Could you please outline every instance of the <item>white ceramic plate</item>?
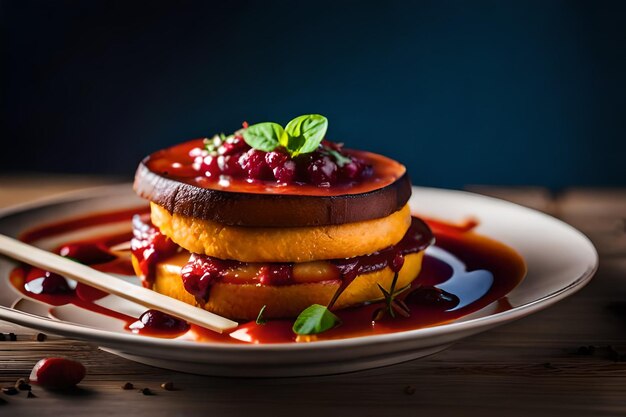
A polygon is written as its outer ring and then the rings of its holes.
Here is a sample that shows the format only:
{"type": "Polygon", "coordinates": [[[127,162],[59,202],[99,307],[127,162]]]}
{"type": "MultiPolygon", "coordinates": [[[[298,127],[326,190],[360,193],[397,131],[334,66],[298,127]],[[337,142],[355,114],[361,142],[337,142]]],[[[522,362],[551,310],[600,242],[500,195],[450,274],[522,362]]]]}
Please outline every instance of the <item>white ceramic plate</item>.
{"type": "MultiPolygon", "coordinates": [[[[416,214],[445,220],[458,221],[471,216],[480,220],[477,232],[494,238],[514,248],[525,258],[528,268],[527,277],[507,297],[513,309],[496,313],[492,305],[452,323],[421,329],[390,334],[309,343],[261,345],[229,345],[164,339],[141,336],[122,331],[117,323],[109,319],[107,325],[101,325],[97,318],[85,313],[82,325],[70,320],[77,315],[70,308],[55,309],[51,314],[45,306],[29,300],[22,299],[9,283],[7,277],[15,262],[0,257],[0,319],[48,332],[95,343],[103,349],[132,360],[160,367],[195,373],[231,376],[297,376],[339,373],[389,365],[421,357],[442,350],[460,339],[512,321],[547,307],[582,288],[591,278],[596,270],[598,259],[595,249],[585,236],[570,226],[545,214],[503,201],[465,192],[415,187],[410,203],[416,214]]],[[[22,231],[41,225],[91,213],[145,205],[132,191],[128,184],[77,192],[53,199],[0,211],[0,233],[16,236],[22,231]]]]}

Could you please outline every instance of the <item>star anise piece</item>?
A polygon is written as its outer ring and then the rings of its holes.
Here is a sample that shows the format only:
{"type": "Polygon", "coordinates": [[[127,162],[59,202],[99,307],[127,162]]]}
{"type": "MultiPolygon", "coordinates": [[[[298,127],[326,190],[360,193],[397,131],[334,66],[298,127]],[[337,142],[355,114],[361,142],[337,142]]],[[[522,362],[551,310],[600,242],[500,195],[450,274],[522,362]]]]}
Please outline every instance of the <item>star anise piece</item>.
{"type": "Polygon", "coordinates": [[[410,317],[410,311],[407,305],[402,300],[396,299],[396,296],[403,291],[395,291],[398,277],[397,271],[395,274],[389,292],[379,284],[377,284],[384,297],[385,306],[375,310],[372,319],[374,321],[379,321],[387,314],[393,318],[397,315],[404,317],[410,317]]]}

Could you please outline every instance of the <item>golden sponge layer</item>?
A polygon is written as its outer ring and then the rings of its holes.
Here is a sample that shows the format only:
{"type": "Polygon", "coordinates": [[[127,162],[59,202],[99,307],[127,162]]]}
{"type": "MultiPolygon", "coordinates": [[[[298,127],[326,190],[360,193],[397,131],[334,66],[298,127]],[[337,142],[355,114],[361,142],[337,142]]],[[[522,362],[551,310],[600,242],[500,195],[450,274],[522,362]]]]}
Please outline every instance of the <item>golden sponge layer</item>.
{"type": "Polygon", "coordinates": [[[209,220],[205,220],[168,212],[164,207],[151,203],[151,222],[174,242],[191,252],[226,259],[248,262],[304,262],[320,260],[347,258],[373,253],[393,245],[400,241],[410,226],[411,216],[408,204],[401,209],[387,217],[359,222],[336,225],[312,227],[268,228],[229,226],[209,220]]]}
{"type": "MultiPolygon", "coordinates": [[[[265,305],[264,316],[268,318],[294,318],[303,310],[313,304],[327,305],[341,284],[337,279],[332,281],[307,282],[283,286],[270,286],[247,283],[216,283],[211,288],[209,299],[205,306],[199,306],[217,314],[234,319],[251,320],[256,318],[261,308],[265,305]]],[[[382,298],[378,284],[389,290],[394,274],[388,267],[381,270],[359,275],[344,291],[335,304],[335,310],[382,298]]],[[[180,269],[188,259],[184,256],[176,256],[157,265],[153,290],[196,306],[195,298],[185,290],[180,273],[180,269]]],[[[400,272],[396,286],[397,289],[407,286],[417,277],[420,271],[424,252],[405,255],[405,262],[400,272]]]]}

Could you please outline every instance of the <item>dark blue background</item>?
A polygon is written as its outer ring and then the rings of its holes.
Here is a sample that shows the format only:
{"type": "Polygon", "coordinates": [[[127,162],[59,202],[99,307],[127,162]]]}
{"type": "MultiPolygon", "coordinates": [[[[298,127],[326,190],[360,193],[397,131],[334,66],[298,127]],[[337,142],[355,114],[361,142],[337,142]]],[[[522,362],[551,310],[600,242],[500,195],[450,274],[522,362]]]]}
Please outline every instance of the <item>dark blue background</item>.
{"type": "Polygon", "coordinates": [[[626,2],[524,1],[395,1],[365,2],[337,1],[299,2],[228,2],[2,1],[2,135],[1,170],[109,173],[131,176],[137,162],[145,153],[183,140],[238,128],[242,120],[285,122],[298,114],[320,112],[330,119],[329,138],[389,155],[407,164],[415,183],[448,187],[480,183],[545,185],[556,188],[574,185],[626,185],[626,2]]]}

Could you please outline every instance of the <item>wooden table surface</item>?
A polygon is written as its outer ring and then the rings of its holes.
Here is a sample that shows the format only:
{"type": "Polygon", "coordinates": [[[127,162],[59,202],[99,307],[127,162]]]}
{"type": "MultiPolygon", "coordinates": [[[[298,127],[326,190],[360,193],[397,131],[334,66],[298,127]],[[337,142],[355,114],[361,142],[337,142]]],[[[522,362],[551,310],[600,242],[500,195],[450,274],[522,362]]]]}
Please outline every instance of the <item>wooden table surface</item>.
{"type": "MultiPolygon", "coordinates": [[[[473,191],[496,196],[548,212],[579,228],[593,240],[601,256],[600,268],[592,282],[580,292],[548,309],[513,323],[467,339],[442,352],[423,359],[384,368],[336,376],[274,379],[253,379],[206,377],[173,372],[142,365],[108,354],[87,343],[54,337],[40,343],[34,340],[35,331],[0,321],[0,332],[17,334],[17,342],[0,342],[0,384],[10,385],[18,378],[27,376],[38,359],[47,356],[67,356],[77,358],[87,366],[88,374],[79,391],[69,394],[54,393],[35,388],[36,398],[29,399],[22,393],[16,396],[0,395],[8,404],[0,406],[0,416],[35,415],[39,416],[134,415],[168,416],[173,415],[274,415],[418,415],[439,417],[465,415],[500,416],[587,416],[626,415],[626,189],[573,189],[554,195],[540,188],[513,188],[471,187],[473,191]],[[120,385],[131,381],[137,388],[150,387],[157,395],[146,397],[135,390],[123,391],[120,385]],[[172,381],[179,390],[166,392],[158,387],[165,381],[172,381]],[[578,353],[579,346],[595,346],[595,352],[589,356],[578,353]]],[[[94,178],[0,176],[0,207],[58,192],[108,182],[94,178]]]]}

